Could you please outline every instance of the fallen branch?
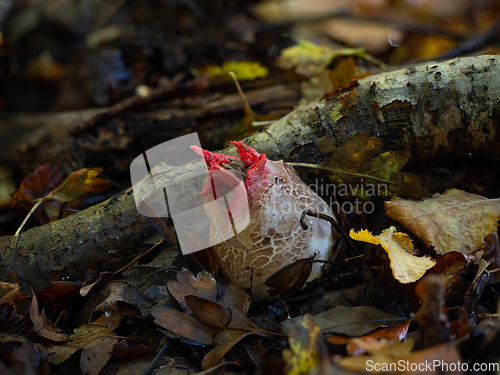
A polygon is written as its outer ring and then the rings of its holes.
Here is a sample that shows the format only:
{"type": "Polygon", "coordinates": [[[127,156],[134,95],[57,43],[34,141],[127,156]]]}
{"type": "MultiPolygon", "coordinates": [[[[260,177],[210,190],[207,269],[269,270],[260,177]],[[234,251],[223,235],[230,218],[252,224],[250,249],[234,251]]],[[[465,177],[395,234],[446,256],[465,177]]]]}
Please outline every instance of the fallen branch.
{"type": "MultiPolygon", "coordinates": [[[[359,85],[346,92],[302,106],[265,130],[255,134],[243,141],[273,159],[303,162],[319,162],[349,136],[356,133],[365,133],[382,138],[382,151],[399,150],[411,155],[410,163],[415,164],[459,157],[476,156],[500,157],[499,139],[500,109],[500,72],[498,55],[486,55],[469,58],[461,58],[439,63],[427,63],[415,67],[372,76],[359,81],[359,85]]],[[[87,268],[95,264],[104,265],[114,258],[121,258],[139,247],[154,231],[150,223],[137,211],[132,190],[126,189],[111,199],[64,219],[26,231],[21,238],[14,267],[22,280],[39,290],[47,282],[65,275],[73,280],[80,280],[87,268]]],[[[17,240],[14,236],[0,237],[0,274],[7,268],[17,240]]],[[[196,199],[181,196],[168,199],[196,199]]],[[[157,176],[166,180],[174,176],[157,176]]],[[[182,173],[189,174],[190,169],[186,168],[182,173]]]]}

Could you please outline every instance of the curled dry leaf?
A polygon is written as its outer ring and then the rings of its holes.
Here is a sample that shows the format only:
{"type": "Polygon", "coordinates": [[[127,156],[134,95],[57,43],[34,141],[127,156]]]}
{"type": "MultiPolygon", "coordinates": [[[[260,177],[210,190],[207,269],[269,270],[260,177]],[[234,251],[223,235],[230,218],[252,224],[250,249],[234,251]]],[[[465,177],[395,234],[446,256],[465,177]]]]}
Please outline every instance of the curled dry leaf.
{"type": "Polygon", "coordinates": [[[421,201],[394,199],[385,203],[387,215],[399,222],[407,229],[422,239],[427,246],[433,246],[438,254],[443,254],[453,251],[469,254],[480,249],[485,245],[483,240],[485,236],[497,230],[500,217],[500,199],[489,199],[481,196],[456,189],[451,189],[442,194],[434,194],[432,198],[421,201]]]}
{"type": "Polygon", "coordinates": [[[80,366],[83,373],[90,375],[98,375],[101,370],[106,364],[111,356],[114,347],[122,337],[116,335],[108,328],[93,324],[84,324],[74,330],[74,333],[69,337],[69,341],[66,345],[49,347],[49,357],[52,363],[59,364],[63,362],[78,350],[82,349],[80,361],[80,366]]]}
{"type": "Polygon", "coordinates": [[[61,330],[54,327],[48,318],[46,316],[44,309],[40,315],[39,311],[38,302],[35,294],[33,292],[33,295],[30,307],[30,316],[32,320],[33,324],[33,329],[35,333],[39,336],[47,339],[53,341],[57,342],[66,341],[67,337],[65,334],[59,333],[61,330]]]}
{"type": "Polygon", "coordinates": [[[428,257],[419,257],[412,255],[413,247],[411,240],[407,234],[403,233],[397,232],[395,227],[390,227],[377,236],[373,236],[368,230],[362,230],[357,233],[351,230],[350,235],[353,239],[382,246],[388,254],[390,261],[390,265],[395,279],[404,284],[414,282],[420,279],[425,273],[429,269],[435,265],[435,261],[428,257]]]}

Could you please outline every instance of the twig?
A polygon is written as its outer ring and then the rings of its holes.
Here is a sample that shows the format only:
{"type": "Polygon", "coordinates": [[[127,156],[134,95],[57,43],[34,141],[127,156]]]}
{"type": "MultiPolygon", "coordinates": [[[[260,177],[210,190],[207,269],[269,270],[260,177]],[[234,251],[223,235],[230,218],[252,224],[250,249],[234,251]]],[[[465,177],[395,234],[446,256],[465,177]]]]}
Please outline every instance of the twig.
{"type": "Polygon", "coordinates": [[[319,212],[314,212],[310,210],[304,210],[301,216],[300,223],[303,229],[306,230],[308,229],[307,223],[306,225],[304,221],[306,215],[319,218],[328,221],[343,238],[354,253],[358,254],[358,251],[355,246],[352,242],[350,238],[345,234],[343,230],[334,218],[319,212]]]}

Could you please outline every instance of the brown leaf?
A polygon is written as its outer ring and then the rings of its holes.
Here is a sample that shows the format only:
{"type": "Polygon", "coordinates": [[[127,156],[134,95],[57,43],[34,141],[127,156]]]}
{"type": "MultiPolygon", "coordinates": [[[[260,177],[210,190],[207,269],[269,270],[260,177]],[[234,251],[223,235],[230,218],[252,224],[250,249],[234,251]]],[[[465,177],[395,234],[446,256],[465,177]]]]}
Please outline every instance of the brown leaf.
{"type": "Polygon", "coordinates": [[[143,293],[135,286],[125,281],[113,281],[106,284],[102,291],[102,294],[107,297],[105,301],[100,304],[96,307],[96,311],[101,311],[108,312],[113,310],[117,310],[117,302],[120,301],[127,303],[142,309],[150,305],[143,293]]]}
{"type": "MultiPolygon", "coordinates": [[[[411,320],[407,320],[406,322],[392,327],[383,328],[379,328],[365,335],[359,337],[356,339],[366,341],[383,340],[387,343],[396,340],[400,341],[405,340],[411,320]]],[[[341,335],[334,335],[327,338],[328,342],[335,344],[347,344],[346,350],[351,355],[358,356],[365,353],[365,350],[354,341],[353,338],[341,335]]]]}
{"type": "Polygon", "coordinates": [[[99,318],[92,322],[92,324],[103,326],[111,330],[116,329],[120,324],[122,320],[125,316],[134,317],[140,317],[141,315],[137,307],[124,303],[122,304],[117,304],[117,309],[108,311],[100,315],[99,318]]]}
{"type": "Polygon", "coordinates": [[[457,284],[461,280],[458,275],[469,265],[471,260],[466,258],[466,255],[458,252],[453,251],[445,254],[436,258],[435,257],[436,265],[428,272],[440,275],[443,279],[444,284],[445,288],[445,296],[451,292],[453,286],[457,284]]]}
{"type": "Polygon", "coordinates": [[[201,344],[208,345],[213,345],[214,343],[211,330],[204,326],[190,314],[186,312],[181,312],[177,310],[160,306],[156,306],[151,309],[151,314],[155,319],[155,323],[179,336],[184,337],[201,344]]]}
{"type": "Polygon", "coordinates": [[[469,254],[480,249],[485,245],[483,240],[485,236],[497,230],[500,216],[500,199],[490,199],[456,189],[451,189],[442,194],[434,194],[431,198],[420,201],[414,201],[398,199],[394,199],[385,203],[387,214],[423,240],[427,246],[433,246],[438,254],[443,254],[453,251],[469,254]]]}
{"type": "Polygon", "coordinates": [[[224,328],[228,325],[231,319],[231,312],[229,309],[222,306],[217,303],[195,296],[185,296],[185,302],[192,312],[192,315],[202,324],[212,327],[224,328]]]}
{"type": "Polygon", "coordinates": [[[98,375],[101,370],[106,364],[111,356],[112,351],[114,347],[118,342],[121,337],[117,336],[110,330],[104,327],[93,324],[84,324],[74,330],[74,334],[69,337],[69,341],[66,345],[49,347],[49,355],[51,362],[57,365],[63,362],[79,349],[83,349],[81,355],[80,362],[80,366],[83,373],[91,375],[98,375]]]}
{"type": "Polygon", "coordinates": [[[38,293],[38,297],[43,304],[47,306],[56,307],[66,306],[75,303],[82,299],[82,298],[79,292],[82,287],[77,284],[72,282],[66,281],[56,281],[47,286],[42,290],[38,293]]]}
{"type": "Polygon", "coordinates": [[[217,302],[216,297],[217,293],[216,282],[212,275],[205,271],[200,272],[195,279],[192,272],[186,268],[176,273],[177,281],[172,280],[167,282],[168,289],[172,295],[179,303],[186,312],[191,312],[185,301],[185,296],[190,295],[196,296],[213,302],[217,302]]]}
{"type": "Polygon", "coordinates": [[[8,302],[14,304],[19,301],[22,301],[26,299],[26,296],[19,290],[21,286],[17,283],[9,283],[0,281],[0,304],[8,302]]]}
{"type": "Polygon", "coordinates": [[[284,296],[293,294],[301,290],[309,276],[312,269],[313,261],[312,257],[307,259],[300,259],[288,266],[282,269],[267,279],[265,285],[271,288],[269,291],[270,296],[282,295],[284,296]]]}
{"type": "Polygon", "coordinates": [[[404,367],[400,373],[409,374],[416,373],[410,369],[418,369],[419,374],[439,375],[437,374],[456,375],[464,374],[463,366],[457,366],[458,363],[463,363],[461,356],[454,344],[450,343],[438,345],[428,349],[416,351],[411,353],[411,349],[413,345],[412,340],[407,340],[403,342],[395,341],[379,348],[370,348],[360,339],[358,343],[371,353],[370,355],[355,357],[346,357],[340,361],[340,366],[345,369],[358,372],[375,373],[394,373],[394,369],[398,369],[398,364],[404,363],[404,367]],[[438,361],[443,364],[443,368],[455,368],[457,371],[445,371],[439,366],[428,368],[428,363],[434,363],[434,361],[438,361]]]}
{"type": "MultiPolygon", "coordinates": [[[[13,196],[11,200],[11,205],[19,207],[28,211],[33,207],[33,201],[36,199],[45,197],[51,191],[59,186],[63,182],[64,178],[62,174],[58,168],[49,164],[45,164],[36,168],[33,172],[29,173],[21,183],[19,188],[13,196]]],[[[59,209],[62,204],[61,202],[46,202],[43,206],[47,215],[46,216],[40,208],[35,211],[35,215],[40,221],[43,224],[47,222],[47,217],[50,219],[54,219],[58,217],[59,213],[59,209]]]]}
{"type": "Polygon", "coordinates": [[[86,296],[93,290],[103,282],[110,277],[114,275],[115,275],[115,273],[103,272],[101,272],[98,280],[91,284],[89,284],[81,288],[80,291],[81,296],[84,297],[86,296]]]}
{"type": "Polygon", "coordinates": [[[415,319],[419,324],[419,329],[416,336],[417,344],[421,347],[428,347],[443,343],[450,340],[450,327],[447,315],[445,311],[445,292],[443,280],[439,275],[430,274],[419,281],[415,289],[415,293],[421,298],[421,304],[419,310],[415,315],[415,319]]]}
{"type": "Polygon", "coordinates": [[[237,344],[240,340],[253,333],[251,332],[231,329],[227,329],[220,332],[215,338],[216,346],[205,355],[202,362],[202,368],[206,370],[215,366],[233,346],[237,344]]]}
{"type": "Polygon", "coordinates": [[[33,329],[35,333],[39,336],[47,339],[53,341],[59,342],[68,340],[66,334],[57,333],[62,330],[53,327],[50,321],[45,314],[45,310],[42,310],[42,314],[39,314],[38,302],[35,294],[33,293],[32,299],[30,307],[30,316],[34,326],[33,329]]]}
{"type": "Polygon", "coordinates": [[[256,328],[256,325],[248,318],[247,313],[250,306],[251,301],[249,295],[241,288],[234,284],[230,284],[226,289],[223,299],[219,303],[227,308],[231,311],[231,320],[228,327],[235,328],[256,328]]]}
{"type": "MultiPolygon", "coordinates": [[[[360,336],[380,327],[389,327],[400,324],[402,321],[406,321],[406,318],[386,313],[371,306],[361,306],[353,307],[337,306],[326,311],[315,315],[314,317],[316,324],[320,326],[322,333],[330,333],[341,334],[354,337],[360,336]]],[[[297,318],[293,318],[282,322],[282,331],[287,333],[292,324],[297,318]]]]}
{"type": "Polygon", "coordinates": [[[64,178],[62,174],[58,168],[49,164],[46,164],[39,166],[32,172],[27,175],[21,183],[20,187],[12,197],[11,202],[13,206],[18,203],[23,201],[31,203],[35,199],[44,197],[57,187],[63,182],[64,178]]]}

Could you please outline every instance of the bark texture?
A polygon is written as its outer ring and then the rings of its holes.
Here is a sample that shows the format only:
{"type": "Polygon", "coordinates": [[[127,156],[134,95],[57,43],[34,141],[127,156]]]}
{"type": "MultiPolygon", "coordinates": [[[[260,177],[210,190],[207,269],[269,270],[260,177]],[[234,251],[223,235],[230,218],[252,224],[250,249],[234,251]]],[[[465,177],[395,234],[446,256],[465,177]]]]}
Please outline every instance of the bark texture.
{"type": "MultiPolygon", "coordinates": [[[[352,134],[363,133],[383,139],[382,151],[397,150],[403,151],[411,156],[410,163],[415,164],[458,157],[477,156],[499,157],[500,91],[500,69],[498,55],[486,55],[468,58],[460,58],[439,63],[429,63],[365,78],[350,90],[300,107],[264,130],[242,140],[271,159],[302,162],[319,162],[352,134]]],[[[29,230],[22,235],[17,252],[15,267],[17,272],[24,281],[38,289],[46,282],[63,273],[75,281],[92,264],[103,265],[115,257],[121,257],[129,251],[137,248],[154,230],[147,220],[137,212],[132,190],[126,189],[116,196],[68,218],[29,230]]],[[[13,236],[0,237],[0,272],[7,269],[17,240],[13,236]]],[[[169,199],[196,199],[196,197],[169,197],[169,199]]],[[[169,179],[173,176],[160,175],[159,179],[169,179]]],[[[178,173],[189,173],[189,167],[178,173]]],[[[233,154],[234,149],[224,151],[233,154]]]]}

